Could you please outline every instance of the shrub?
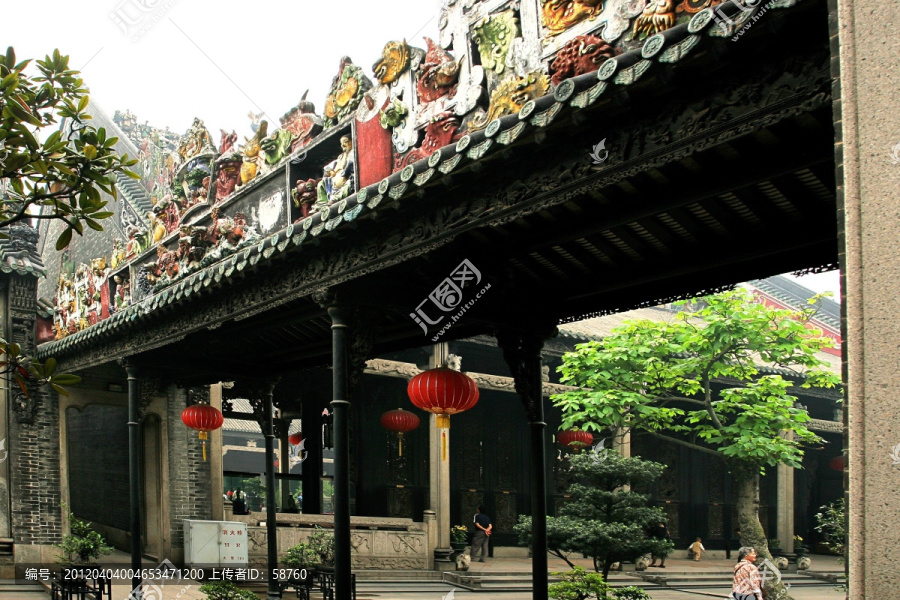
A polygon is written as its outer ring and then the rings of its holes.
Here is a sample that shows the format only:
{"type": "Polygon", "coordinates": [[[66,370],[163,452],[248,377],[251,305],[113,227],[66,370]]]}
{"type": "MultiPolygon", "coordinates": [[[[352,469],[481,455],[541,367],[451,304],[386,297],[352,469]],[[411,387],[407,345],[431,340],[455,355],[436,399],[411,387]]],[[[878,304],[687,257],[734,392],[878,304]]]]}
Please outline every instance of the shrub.
{"type": "Polygon", "coordinates": [[[113,548],[107,545],[103,537],[97,532],[92,529],[87,521],[76,519],[68,507],[63,503],[63,507],[67,512],[70,523],[70,534],[63,537],[62,542],[57,546],[62,552],[60,559],[69,563],[82,564],[90,563],[92,559],[96,559],[111,552],[113,548]]]}
{"type": "Polygon", "coordinates": [[[554,572],[553,575],[560,576],[561,581],[548,587],[549,597],[555,600],[602,600],[606,598],[610,588],[600,574],[588,573],[581,567],[576,567],[570,572],[554,572]]]}
{"type": "Polygon", "coordinates": [[[286,567],[313,569],[316,565],[333,566],[334,562],[334,536],[332,531],[317,527],[315,531],[306,540],[290,548],[286,552],[282,562],[286,567]]]}
{"type": "Polygon", "coordinates": [[[641,588],[634,586],[628,586],[613,591],[613,596],[618,600],[651,600],[651,596],[641,588]]]}
{"type": "Polygon", "coordinates": [[[212,583],[207,583],[199,587],[199,591],[205,594],[208,600],[258,600],[258,597],[251,591],[239,589],[232,581],[219,581],[212,583]]]}

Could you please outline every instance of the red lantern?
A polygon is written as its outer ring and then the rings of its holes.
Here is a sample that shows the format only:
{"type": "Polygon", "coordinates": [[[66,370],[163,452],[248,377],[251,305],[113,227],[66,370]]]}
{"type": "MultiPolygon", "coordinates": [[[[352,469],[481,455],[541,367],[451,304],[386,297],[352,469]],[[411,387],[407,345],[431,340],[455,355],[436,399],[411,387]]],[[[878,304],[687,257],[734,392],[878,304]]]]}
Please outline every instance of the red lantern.
{"type": "Polygon", "coordinates": [[[449,415],[460,413],[473,408],[479,399],[479,390],[474,380],[461,372],[445,367],[440,367],[422,372],[411,379],[408,385],[408,394],[412,403],[423,410],[438,415],[437,426],[443,429],[449,429],[449,415]]]}
{"type": "MultiPolygon", "coordinates": [[[[474,380],[461,372],[443,366],[422,372],[411,379],[408,385],[408,395],[415,406],[437,415],[436,426],[442,429],[449,429],[450,416],[473,408],[479,399],[479,390],[474,380]]],[[[447,461],[447,432],[442,430],[442,461],[447,461]]]]}
{"type": "Polygon", "coordinates": [[[829,465],[833,470],[837,471],[841,471],[841,472],[845,470],[845,456],[838,456],[830,460],[829,465]]]}
{"type": "Polygon", "coordinates": [[[380,419],[380,423],[384,428],[398,433],[399,441],[399,456],[402,456],[402,446],[403,434],[417,428],[420,424],[420,420],[418,416],[411,412],[399,408],[387,412],[382,415],[380,419]]]}
{"type": "Polygon", "coordinates": [[[181,415],[182,420],[187,426],[200,432],[198,436],[202,443],[203,455],[203,460],[206,461],[206,441],[208,438],[208,432],[220,428],[224,422],[224,418],[220,411],[214,407],[206,404],[197,404],[186,408],[181,415]]]}
{"type": "Polygon", "coordinates": [[[296,433],[292,434],[288,437],[288,442],[292,445],[297,445],[301,444],[302,440],[303,440],[301,432],[296,433]]]}
{"type": "Polygon", "coordinates": [[[557,441],[570,449],[579,450],[587,446],[593,445],[593,436],[591,433],[575,429],[571,429],[560,432],[557,436],[557,441]]]}

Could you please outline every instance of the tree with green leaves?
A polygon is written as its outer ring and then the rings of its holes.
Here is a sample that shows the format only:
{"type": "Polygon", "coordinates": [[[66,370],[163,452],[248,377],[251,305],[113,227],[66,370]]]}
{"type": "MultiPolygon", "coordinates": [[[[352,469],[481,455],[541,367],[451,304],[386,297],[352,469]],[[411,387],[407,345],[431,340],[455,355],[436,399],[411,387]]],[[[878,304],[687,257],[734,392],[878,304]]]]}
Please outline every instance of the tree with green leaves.
{"type": "Polygon", "coordinates": [[[63,221],[66,225],[56,242],[57,249],[66,248],[74,233],[83,234],[85,226],[98,231],[103,229],[100,221],[115,214],[107,210],[101,192],[117,199],[117,173],[137,179],[138,175],[127,169],[138,161],[116,153],[116,137],[108,137],[104,128],[95,129],[87,123],[92,117],[86,113],[89,96],[78,71],[68,68],[69,58],[54,50],[53,54],[35,62],[37,73],[26,72],[32,60],[18,62],[11,46],[0,59],[0,182],[5,180],[6,195],[0,194],[0,230],[20,221],[32,219],[54,219],[63,221]],[[57,129],[41,140],[43,131],[58,125],[58,119],[66,119],[66,128],[57,129]]]}
{"type": "Polygon", "coordinates": [[[771,558],[759,516],[759,478],[766,467],[784,464],[799,468],[805,446],[821,440],[804,425],[810,418],[804,409],[795,407],[796,398],[790,394],[791,386],[832,388],[840,383],[839,377],[828,371],[816,353],[830,346],[832,341],[810,327],[818,298],[813,299],[808,309],[795,312],[767,307],[757,302],[749,291],[737,290],[680,303],[683,309],[671,323],[632,319],[601,340],[578,345],[574,351],[565,355],[560,369],[562,382],[578,388],[552,397],[563,413],[562,429],[577,426],[587,431],[634,431],[722,458],[737,484],[737,512],[742,545],[756,547],[760,558],[771,558]],[[794,383],[773,372],[760,370],[765,365],[792,376],[794,383]]]}
{"type": "MultiPolygon", "coordinates": [[[[68,246],[74,232],[82,235],[85,227],[102,231],[101,221],[115,214],[107,210],[101,192],[117,198],[117,174],[140,178],[127,168],[138,162],[115,152],[116,137],[108,137],[104,128],[96,129],[87,123],[92,117],[85,112],[90,98],[78,71],[68,68],[69,58],[55,50],[53,54],[35,62],[37,73],[27,72],[31,59],[17,62],[13,47],[0,57],[0,237],[8,237],[4,230],[15,223],[32,219],[56,219],[67,224],[55,243],[58,251],[68,246]],[[67,128],[58,128],[41,141],[42,133],[58,124],[58,119],[66,119],[67,128]]],[[[81,379],[73,374],[55,373],[56,360],[50,359],[43,363],[24,354],[20,345],[0,339],[0,377],[15,380],[24,394],[30,395],[31,387],[48,383],[60,394],[68,395],[63,386],[77,384],[81,379]]]]}
{"type": "MultiPolygon", "coordinates": [[[[634,491],[634,487],[647,486],[661,475],[664,465],[631,457],[622,457],[616,450],[607,449],[597,452],[585,452],[573,455],[568,460],[570,473],[575,481],[566,491],[571,500],[559,508],[559,516],[547,518],[548,551],[575,567],[568,557],[571,552],[582,553],[593,558],[595,571],[600,572],[605,580],[613,563],[634,560],[646,554],[666,555],[672,550],[672,541],[650,538],[646,532],[651,526],[667,520],[663,509],[646,506],[649,496],[634,491]]],[[[515,529],[523,543],[531,543],[531,516],[521,515],[515,529]]]]}

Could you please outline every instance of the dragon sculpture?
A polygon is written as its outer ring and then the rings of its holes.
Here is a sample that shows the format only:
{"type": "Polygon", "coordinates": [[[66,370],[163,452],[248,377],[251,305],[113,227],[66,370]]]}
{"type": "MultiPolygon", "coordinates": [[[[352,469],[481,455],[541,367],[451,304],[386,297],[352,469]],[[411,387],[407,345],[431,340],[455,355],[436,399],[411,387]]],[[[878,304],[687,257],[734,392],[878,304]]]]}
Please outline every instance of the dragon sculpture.
{"type": "Polygon", "coordinates": [[[435,43],[432,39],[425,37],[427,48],[426,55],[420,69],[420,74],[417,80],[417,90],[419,101],[424,103],[434,101],[441,97],[454,95],[458,81],[460,66],[451,54],[435,43]]]}
{"type": "Polygon", "coordinates": [[[378,61],[374,63],[372,69],[377,80],[383,85],[391,84],[397,80],[403,72],[409,68],[410,62],[410,49],[405,39],[401,42],[393,41],[387,43],[383,49],[382,56],[378,61]]]}
{"type": "Polygon", "coordinates": [[[469,125],[469,131],[482,129],[493,120],[500,117],[516,113],[530,100],[538,98],[546,94],[550,86],[549,78],[543,73],[536,71],[524,77],[504,81],[492,92],[489,108],[487,112],[473,119],[469,125]]]}
{"type": "Polygon", "coordinates": [[[675,26],[675,11],[674,0],[651,0],[644,8],[642,14],[636,18],[632,34],[632,39],[636,40],[642,34],[649,36],[659,33],[675,26]]]}
{"type": "Polygon", "coordinates": [[[616,55],[616,50],[600,38],[594,35],[581,35],[567,42],[561,49],[550,65],[551,78],[552,84],[557,85],[566,79],[577,76],[597,70],[602,62],[616,55]]]}
{"type": "Polygon", "coordinates": [[[446,112],[433,119],[425,128],[425,137],[420,147],[412,150],[402,157],[395,157],[396,171],[408,165],[428,157],[437,150],[458,140],[461,136],[459,130],[460,122],[452,113],[446,112]]]}
{"type": "Polygon", "coordinates": [[[492,70],[499,75],[505,70],[507,56],[514,40],[519,35],[518,20],[513,11],[509,10],[495,15],[487,16],[478,23],[473,30],[473,38],[477,45],[481,59],[481,64],[485,69],[492,70]]]}
{"type": "Polygon", "coordinates": [[[541,12],[543,25],[547,29],[550,36],[555,36],[565,31],[569,28],[587,19],[593,19],[603,11],[603,0],[542,0],[541,12]]]}

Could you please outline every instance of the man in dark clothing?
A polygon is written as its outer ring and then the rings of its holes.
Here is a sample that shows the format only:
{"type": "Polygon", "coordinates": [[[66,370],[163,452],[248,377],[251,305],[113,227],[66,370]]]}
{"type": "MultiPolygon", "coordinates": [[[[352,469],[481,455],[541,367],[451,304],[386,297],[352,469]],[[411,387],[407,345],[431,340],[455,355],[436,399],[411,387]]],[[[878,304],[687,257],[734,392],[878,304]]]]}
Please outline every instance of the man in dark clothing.
{"type": "Polygon", "coordinates": [[[471,553],[471,560],[474,561],[480,548],[481,550],[481,557],[479,562],[485,562],[488,552],[489,537],[492,532],[492,526],[490,518],[484,513],[485,507],[479,506],[474,517],[474,522],[476,530],[473,539],[471,553]]]}
{"type": "MultiPolygon", "coordinates": [[[[671,538],[665,523],[660,523],[657,525],[652,527],[648,533],[649,537],[661,540],[669,540],[671,538]]],[[[655,554],[651,554],[652,560],[650,567],[655,567],[657,559],[661,559],[660,568],[665,568],[665,564],[666,554],[657,555],[655,554]]]]}

